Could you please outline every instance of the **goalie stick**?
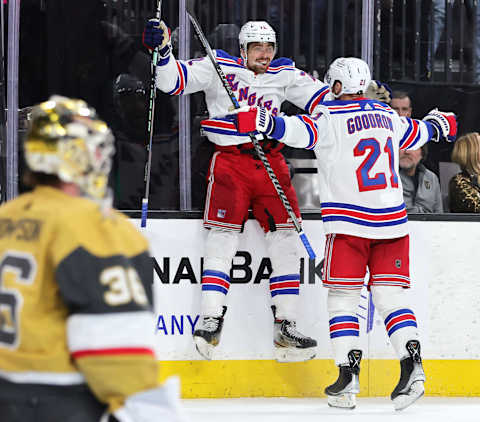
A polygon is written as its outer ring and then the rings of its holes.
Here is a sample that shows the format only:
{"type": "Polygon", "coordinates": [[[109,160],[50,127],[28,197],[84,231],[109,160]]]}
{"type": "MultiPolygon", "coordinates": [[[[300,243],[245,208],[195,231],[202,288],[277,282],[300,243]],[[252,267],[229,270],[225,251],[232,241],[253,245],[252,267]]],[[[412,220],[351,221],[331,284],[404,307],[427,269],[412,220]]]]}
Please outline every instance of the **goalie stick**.
{"type": "MultiPolygon", "coordinates": [[[[150,94],[149,101],[148,124],[149,141],[147,148],[147,161],[145,167],[145,174],[144,178],[145,184],[145,194],[142,200],[141,219],[141,227],[146,227],[148,212],[149,191],[151,171],[152,151],[153,128],[154,124],[154,117],[156,94],[156,66],[158,58],[158,46],[154,50],[152,55],[151,68],[150,94]]],[[[161,13],[162,0],[158,0],[156,14],[156,18],[160,21],[161,13]]]]}
{"type": "MultiPolygon", "coordinates": [[[[248,133],[251,141],[266,171],[274,186],[277,193],[294,225],[295,228],[310,258],[314,260],[316,256],[303,230],[301,225],[296,216],[264,152],[256,137],[253,133],[248,133]]],[[[235,109],[241,108],[224,73],[216,60],[213,52],[195,16],[189,11],[186,12],[192,24],[199,41],[213,65],[235,109]]]]}

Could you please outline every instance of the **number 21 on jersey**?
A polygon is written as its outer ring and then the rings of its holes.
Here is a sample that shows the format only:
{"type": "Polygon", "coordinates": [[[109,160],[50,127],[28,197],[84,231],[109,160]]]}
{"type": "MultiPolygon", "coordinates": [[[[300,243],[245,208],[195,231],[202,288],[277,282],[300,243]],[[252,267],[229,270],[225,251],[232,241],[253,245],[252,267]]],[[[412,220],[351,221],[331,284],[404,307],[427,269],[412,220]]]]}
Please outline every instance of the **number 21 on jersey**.
{"type": "Polygon", "coordinates": [[[394,152],[392,138],[389,137],[383,149],[381,144],[376,138],[369,138],[361,139],[354,148],[354,156],[359,157],[366,156],[356,171],[358,185],[360,192],[383,189],[387,188],[387,176],[391,188],[398,188],[398,176],[395,170],[394,161],[394,152]],[[387,154],[389,167],[386,173],[380,172],[373,175],[371,172],[373,167],[382,154],[387,154]]]}

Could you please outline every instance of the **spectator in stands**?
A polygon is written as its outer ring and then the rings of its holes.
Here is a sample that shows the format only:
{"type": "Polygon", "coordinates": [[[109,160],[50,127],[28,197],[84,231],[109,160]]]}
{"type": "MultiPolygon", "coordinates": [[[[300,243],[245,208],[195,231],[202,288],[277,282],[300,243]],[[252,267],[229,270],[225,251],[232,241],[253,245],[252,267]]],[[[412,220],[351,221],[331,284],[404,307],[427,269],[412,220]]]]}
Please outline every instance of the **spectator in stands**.
{"type": "Polygon", "coordinates": [[[411,100],[407,92],[401,91],[393,91],[392,98],[390,102],[390,106],[397,112],[399,116],[411,117],[412,111],[411,100]]]}
{"type": "MultiPolygon", "coordinates": [[[[446,26],[446,0],[432,0],[431,18],[433,21],[433,37],[431,49],[428,56],[427,63],[427,68],[429,79],[434,69],[433,64],[441,38],[446,26]]],[[[480,57],[480,6],[477,1],[469,0],[465,0],[461,2],[460,7],[465,6],[468,18],[475,21],[473,27],[477,29],[472,32],[472,44],[474,49],[473,53],[477,58],[480,57]]],[[[480,81],[480,59],[476,59],[473,71],[473,82],[478,84],[480,81]]],[[[450,1],[451,6],[453,6],[454,1],[450,1]]]]}
{"type": "Polygon", "coordinates": [[[427,144],[421,148],[416,150],[404,150],[400,151],[400,175],[402,182],[404,200],[408,213],[442,213],[443,209],[441,193],[439,181],[437,176],[423,165],[422,161],[427,154],[427,144]]]}
{"type": "Polygon", "coordinates": [[[475,132],[464,135],[460,137],[454,147],[452,154],[452,161],[457,163],[461,168],[462,172],[454,176],[449,183],[449,204],[451,212],[464,213],[480,213],[480,134],[475,132]]]}
{"type": "MultiPolygon", "coordinates": [[[[421,149],[413,150],[400,150],[400,176],[402,181],[404,200],[408,213],[443,213],[443,207],[439,180],[435,173],[426,168],[422,161],[427,157],[428,146],[424,145],[421,149]]],[[[402,117],[406,117],[410,118],[412,114],[411,100],[406,92],[400,91],[393,91],[390,106],[402,117]]]]}

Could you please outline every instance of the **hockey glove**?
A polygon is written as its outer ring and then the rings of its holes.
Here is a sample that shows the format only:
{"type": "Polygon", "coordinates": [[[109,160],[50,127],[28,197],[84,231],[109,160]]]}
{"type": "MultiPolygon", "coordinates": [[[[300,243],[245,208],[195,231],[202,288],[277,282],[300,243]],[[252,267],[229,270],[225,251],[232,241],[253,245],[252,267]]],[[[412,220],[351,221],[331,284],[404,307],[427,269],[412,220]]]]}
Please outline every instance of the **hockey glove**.
{"type": "Polygon", "coordinates": [[[263,107],[251,107],[245,106],[236,110],[236,124],[238,132],[243,133],[247,133],[257,131],[268,136],[271,135],[275,128],[275,121],[273,116],[263,107]]]}
{"type": "Polygon", "coordinates": [[[376,80],[372,80],[366,91],[366,97],[389,104],[392,98],[392,91],[390,87],[385,83],[376,80]]]}
{"type": "Polygon", "coordinates": [[[440,139],[444,139],[448,142],[453,142],[456,140],[457,132],[457,124],[456,115],[451,112],[442,112],[435,108],[428,113],[423,119],[423,120],[431,123],[434,128],[436,132],[432,140],[437,143],[440,139]]]}
{"type": "Polygon", "coordinates": [[[171,32],[164,22],[154,18],[148,21],[145,27],[142,38],[143,45],[151,51],[158,47],[160,57],[167,57],[171,50],[171,32]]]}

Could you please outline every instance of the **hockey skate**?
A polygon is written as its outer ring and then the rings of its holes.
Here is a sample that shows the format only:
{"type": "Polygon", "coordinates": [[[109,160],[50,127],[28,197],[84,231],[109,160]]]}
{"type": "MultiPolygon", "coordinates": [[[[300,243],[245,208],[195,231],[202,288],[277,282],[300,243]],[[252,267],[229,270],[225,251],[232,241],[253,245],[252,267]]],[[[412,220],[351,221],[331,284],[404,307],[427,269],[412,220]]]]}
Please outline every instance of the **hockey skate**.
{"type": "Polygon", "coordinates": [[[317,341],[302,334],[296,329],[296,322],[287,320],[279,320],[275,318],[276,312],[275,306],[272,306],[272,310],[274,315],[274,351],[275,357],[278,362],[297,362],[309,360],[314,358],[316,354],[317,341]]]}
{"type": "Polygon", "coordinates": [[[349,364],[339,366],[339,376],[335,383],[325,388],[325,393],[327,396],[327,401],[329,406],[334,407],[352,409],[356,408],[356,396],[360,391],[359,381],[360,363],[362,356],[362,351],[354,349],[349,352],[348,355],[349,364]]]}
{"type": "Polygon", "coordinates": [[[411,340],[406,343],[406,348],[410,356],[400,360],[401,370],[400,380],[391,395],[395,410],[403,410],[412,404],[418,399],[424,395],[424,383],[426,379],[423,369],[420,351],[420,343],[416,340],[411,340]]]}
{"type": "Polygon", "coordinates": [[[218,317],[206,316],[201,316],[199,328],[198,328],[193,332],[193,337],[197,350],[201,356],[208,360],[212,360],[213,350],[219,343],[225,315],[227,307],[223,305],[223,310],[222,315],[218,317]]]}

